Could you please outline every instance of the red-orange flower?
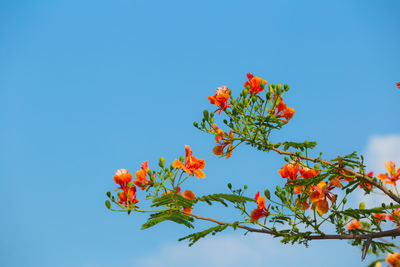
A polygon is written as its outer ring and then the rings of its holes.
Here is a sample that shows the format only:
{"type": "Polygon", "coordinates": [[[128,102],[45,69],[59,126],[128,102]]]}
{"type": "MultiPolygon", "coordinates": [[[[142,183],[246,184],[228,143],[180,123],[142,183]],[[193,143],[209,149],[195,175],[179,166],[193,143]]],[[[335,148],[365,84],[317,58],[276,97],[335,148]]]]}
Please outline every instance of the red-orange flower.
{"type": "Polygon", "coordinates": [[[400,83],[399,81],[396,85],[400,90],[400,83]]]}
{"type": "Polygon", "coordinates": [[[396,183],[400,178],[400,168],[398,168],[397,173],[395,168],[396,166],[393,161],[387,161],[386,160],[385,165],[388,171],[388,173],[384,174],[379,174],[376,176],[384,182],[388,184],[396,185],[396,183]]]}
{"type": "MultiPolygon", "coordinates": [[[[284,119],[286,120],[282,119],[282,122],[286,123],[292,118],[295,113],[295,111],[293,108],[289,107],[283,102],[282,97],[279,97],[278,102],[278,103],[272,111],[272,112],[268,109],[267,109],[271,114],[273,117],[280,118],[286,118],[284,119]]],[[[273,98],[275,99],[276,97],[274,94],[273,98]]]]}
{"type": "Polygon", "coordinates": [[[297,163],[293,161],[292,162],[285,164],[278,172],[281,176],[283,178],[288,178],[291,180],[297,180],[298,176],[299,167],[298,163],[297,163]]]}
{"type": "Polygon", "coordinates": [[[226,158],[228,158],[232,155],[233,149],[233,141],[234,135],[232,130],[230,130],[229,135],[223,132],[218,126],[214,124],[214,128],[213,130],[215,135],[215,139],[218,145],[213,148],[213,154],[221,156],[222,155],[226,152],[226,158]],[[224,153],[224,150],[228,145],[228,149],[224,153]]]}
{"type": "Polygon", "coordinates": [[[136,187],[132,186],[133,187],[127,188],[118,194],[119,199],[118,202],[122,205],[126,206],[131,204],[135,204],[140,201],[136,199],[136,187]]]}
{"type": "Polygon", "coordinates": [[[392,213],[393,214],[388,215],[388,219],[395,222],[399,222],[400,218],[400,212],[398,208],[392,213]]]}
{"type": "Polygon", "coordinates": [[[209,99],[211,104],[215,104],[216,105],[220,107],[215,111],[219,111],[218,114],[219,114],[224,110],[227,108],[231,108],[231,106],[227,103],[229,99],[229,90],[227,86],[221,86],[223,87],[218,87],[218,88],[213,96],[209,96],[208,99],[209,99]]]}
{"type": "Polygon", "coordinates": [[[299,171],[301,175],[304,179],[307,179],[315,176],[319,174],[319,172],[320,171],[316,170],[306,167],[302,167],[299,171]]]}
{"type": "Polygon", "coordinates": [[[128,184],[132,179],[132,173],[128,173],[128,170],[124,169],[118,169],[113,177],[115,182],[115,183],[119,184],[121,188],[126,188],[128,184]]]}
{"type": "Polygon", "coordinates": [[[260,218],[265,217],[267,218],[270,213],[269,210],[270,204],[267,209],[265,206],[266,202],[266,201],[264,197],[260,196],[259,190],[255,196],[255,200],[257,204],[257,208],[252,211],[250,220],[253,222],[255,222],[259,220],[260,218]]]}
{"type": "Polygon", "coordinates": [[[192,151],[190,147],[191,146],[185,145],[185,163],[184,163],[179,160],[175,160],[172,165],[175,168],[179,168],[193,176],[193,174],[196,174],[197,178],[206,178],[205,174],[202,170],[205,166],[205,161],[202,159],[197,159],[196,157],[192,156],[192,151]]]}
{"type": "Polygon", "coordinates": [[[361,227],[361,222],[357,220],[352,220],[348,226],[347,227],[348,230],[360,229],[361,227]]]}
{"type": "Polygon", "coordinates": [[[296,199],[294,204],[301,210],[307,210],[310,206],[307,201],[307,199],[303,199],[301,202],[299,198],[296,199]]]}
{"type": "Polygon", "coordinates": [[[247,77],[249,81],[247,81],[244,83],[244,87],[246,87],[248,86],[252,94],[256,94],[263,90],[265,85],[267,82],[267,81],[262,79],[262,78],[255,76],[254,77],[251,73],[247,73],[247,77]]]}
{"type": "Polygon", "coordinates": [[[388,253],[388,254],[385,260],[391,267],[400,267],[399,261],[400,263],[400,254],[398,253],[393,253],[395,254],[388,253]]]}
{"type": "Polygon", "coordinates": [[[382,213],[374,213],[373,216],[374,218],[373,219],[377,221],[379,223],[383,221],[384,220],[386,220],[386,214],[382,213]]]}
{"type": "Polygon", "coordinates": [[[315,191],[310,194],[310,200],[314,205],[314,206],[320,214],[324,214],[328,212],[329,208],[329,204],[328,203],[327,198],[331,201],[332,205],[334,203],[336,199],[334,193],[330,192],[335,186],[331,184],[330,183],[329,187],[325,181],[321,181],[317,186],[312,186],[315,191]]]}
{"type": "MultiPolygon", "coordinates": [[[[185,192],[184,190],[183,196],[188,199],[193,200],[195,199],[195,195],[192,191],[188,190],[186,190],[185,192]]],[[[183,207],[183,211],[187,213],[192,213],[192,210],[194,209],[190,208],[183,207]]]]}
{"type": "MultiPolygon", "coordinates": [[[[367,189],[372,189],[373,185],[372,187],[372,184],[367,183],[363,182],[362,181],[359,185],[360,188],[363,188],[363,184],[366,188],[367,186],[367,189]]],[[[373,177],[374,173],[372,172],[370,172],[366,175],[372,177],[373,177]]]]}
{"type": "Polygon", "coordinates": [[[136,180],[132,182],[137,186],[143,190],[148,186],[150,181],[147,178],[147,171],[149,170],[148,165],[148,161],[146,161],[142,163],[141,168],[140,170],[136,172],[136,180]]]}

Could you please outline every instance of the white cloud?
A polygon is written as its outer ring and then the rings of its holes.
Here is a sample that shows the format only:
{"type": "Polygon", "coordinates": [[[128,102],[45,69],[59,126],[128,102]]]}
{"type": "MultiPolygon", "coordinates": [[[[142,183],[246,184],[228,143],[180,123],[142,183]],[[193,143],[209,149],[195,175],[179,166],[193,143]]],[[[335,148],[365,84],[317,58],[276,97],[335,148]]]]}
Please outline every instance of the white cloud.
{"type": "MultiPolygon", "coordinates": [[[[387,171],[384,164],[385,161],[391,160],[395,163],[397,167],[400,167],[400,135],[389,135],[379,136],[375,135],[370,137],[365,150],[365,162],[367,167],[367,171],[374,171],[375,176],[380,173],[386,173],[387,171]]],[[[360,202],[364,202],[367,208],[372,208],[378,206],[382,203],[389,203],[393,201],[384,195],[380,194],[373,193],[369,195],[365,195],[360,191],[358,198],[360,202]]],[[[400,185],[397,185],[398,190],[400,190],[400,185]]]]}
{"type": "Polygon", "coordinates": [[[398,165],[400,165],[400,135],[387,135],[385,136],[371,136],[367,144],[365,152],[365,160],[368,170],[372,170],[376,173],[387,172],[384,165],[385,161],[391,160],[398,165]]]}
{"type": "Polygon", "coordinates": [[[166,245],[157,250],[153,250],[151,254],[145,255],[141,258],[134,261],[133,266],[157,267],[162,266],[189,267],[198,267],[202,266],[217,267],[231,266],[229,267],[250,266],[254,267],[261,266],[306,266],[310,267],[315,266],[364,266],[360,260],[361,254],[358,248],[353,247],[345,241],[336,241],[332,240],[324,241],[313,241],[308,249],[301,245],[295,245],[281,244],[279,240],[263,234],[248,234],[246,237],[236,232],[233,234],[207,238],[201,240],[191,247],[187,247],[187,243],[178,242],[166,245]]]}

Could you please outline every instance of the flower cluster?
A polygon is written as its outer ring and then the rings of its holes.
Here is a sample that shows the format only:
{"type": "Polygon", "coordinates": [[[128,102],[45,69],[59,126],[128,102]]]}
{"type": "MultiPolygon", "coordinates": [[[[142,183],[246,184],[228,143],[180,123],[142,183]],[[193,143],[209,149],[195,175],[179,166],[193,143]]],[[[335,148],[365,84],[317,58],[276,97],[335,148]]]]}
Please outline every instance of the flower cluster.
{"type": "Polygon", "coordinates": [[[175,168],[181,169],[191,175],[196,174],[197,178],[206,178],[205,174],[202,170],[204,169],[205,165],[205,161],[202,159],[197,159],[196,157],[192,156],[192,151],[190,147],[191,146],[185,145],[185,164],[181,161],[176,159],[173,163],[172,166],[175,168]]]}
{"type": "MultiPolygon", "coordinates": [[[[287,106],[283,101],[282,97],[279,97],[278,103],[272,111],[268,110],[272,116],[277,118],[281,118],[282,122],[286,123],[292,118],[295,113],[295,110],[292,108],[287,106]]],[[[275,100],[275,95],[274,98],[275,100]]]]}
{"type": "Polygon", "coordinates": [[[396,166],[394,162],[392,161],[387,161],[386,160],[385,165],[388,171],[388,173],[384,174],[378,174],[377,177],[384,182],[395,186],[397,181],[400,179],[400,168],[397,169],[397,171],[395,170],[396,166]]]}
{"type": "Polygon", "coordinates": [[[400,267],[400,254],[398,253],[389,253],[386,258],[385,261],[392,267],[400,267]]]}
{"type": "Polygon", "coordinates": [[[247,73],[248,82],[247,80],[244,84],[244,87],[249,89],[251,93],[252,94],[254,95],[264,90],[265,84],[267,84],[267,81],[250,73],[247,73]]]}
{"type": "Polygon", "coordinates": [[[228,134],[223,132],[223,130],[219,128],[215,123],[213,126],[213,132],[215,135],[215,140],[217,144],[213,149],[213,154],[221,156],[225,153],[227,159],[232,155],[233,149],[233,141],[234,135],[232,130],[231,129],[228,136],[228,134]],[[228,146],[227,150],[225,152],[224,149],[228,146]]]}
{"type": "Polygon", "coordinates": [[[219,111],[218,114],[219,114],[224,110],[227,108],[231,108],[231,107],[228,103],[229,99],[229,95],[230,91],[227,86],[223,86],[218,88],[213,96],[209,96],[208,99],[209,99],[211,104],[214,104],[218,106],[219,108],[215,111],[219,111]]]}
{"type": "Polygon", "coordinates": [[[253,222],[255,222],[259,220],[260,218],[265,217],[265,221],[266,220],[270,213],[269,211],[270,203],[267,208],[265,207],[266,201],[264,197],[260,196],[259,190],[255,196],[255,201],[257,204],[257,208],[256,208],[251,212],[251,216],[250,220],[253,222]]]}

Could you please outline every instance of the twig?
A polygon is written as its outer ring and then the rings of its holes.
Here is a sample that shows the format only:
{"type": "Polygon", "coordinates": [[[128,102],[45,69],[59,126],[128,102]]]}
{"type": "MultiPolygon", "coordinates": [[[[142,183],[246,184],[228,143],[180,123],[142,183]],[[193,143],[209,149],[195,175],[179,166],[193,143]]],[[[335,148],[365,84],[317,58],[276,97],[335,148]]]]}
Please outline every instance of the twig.
{"type": "MultiPolygon", "coordinates": [[[[366,175],[361,174],[355,171],[348,168],[343,168],[343,170],[350,174],[354,175],[355,177],[364,179],[364,180],[373,185],[377,188],[379,189],[391,198],[398,203],[400,203],[400,198],[391,191],[390,190],[374,181],[373,179],[366,175]]],[[[331,166],[334,165],[332,162],[325,160],[321,160],[314,158],[313,158],[295,154],[297,153],[292,152],[288,152],[272,147],[271,150],[283,155],[287,155],[297,157],[302,159],[311,161],[315,163],[323,163],[327,164],[331,166]]]]}
{"type": "MultiPolygon", "coordinates": [[[[311,240],[337,239],[341,240],[344,239],[371,239],[386,237],[395,237],[400,236],[400,229],[396,228],[391,230],[379,232],[368,234],[355,234],[333,235],[315,235],[305,236],[304,239],[311,240]]],[[[293,236],[293,234],[287,234],[276,232],[271,231],[266,229],[262,229],[254,228],[239,224],[235,226],[238,228],[244,229],[250,232],[254,232],[272,235],[273,236],[293,236]]],[[[225,225],[234,226],[234,224],[220,221],[210,218],[204,217],[190,213],[182,212],[185,215],[193,217],[197,219],[213,222],[220,225],[225,225]]]]}

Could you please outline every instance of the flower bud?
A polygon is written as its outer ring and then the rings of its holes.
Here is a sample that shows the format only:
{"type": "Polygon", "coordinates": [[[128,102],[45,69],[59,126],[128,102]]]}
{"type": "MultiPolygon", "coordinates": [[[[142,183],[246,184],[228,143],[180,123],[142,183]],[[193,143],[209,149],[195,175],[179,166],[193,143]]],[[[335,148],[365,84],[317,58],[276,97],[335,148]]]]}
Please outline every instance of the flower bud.
{"type": "Polygon", "coordinates": [[[164,168],[165,162],[165,160],[162,156],[159,161],[159,163],[158,163],[161,168],[164,168]]]}
{"type": "Polygon", "coordinates": [[[247,98],[245,98],[244,101],[245,106],[247,106],[249,102],[247,98]]]}
{"type": "Polygon", "coordinates": [[[209,119],[209,114],[208,110],[204,110],[203,113],[203,115],[206,121],[207,120],[209,119]]]}
{"type": "Polygon", "coordinates": [[[281,187],[280,186],[276,186],[276,190],[279,192],[281,192],[281,187]]]}
{"type": "Polygon", "coordinates": [[[210,119],[210,123],[213,124],[214,122],[214,117],[211,117],[210,119]]]}
{"type": "Polygon", "coordinates": [[[248,89],[246,88],[242,91],[243,93],[244,98],[248,93],[248,89]]]}
{"type": "Polygon", "coordinates": [[[232,184],[231,183],[227,183],[229,184],[227,185],[229,189],[232,189],[232,184]]]}
{"type": "Polygon", "coordinates": [[[232,106],[233,105],[235,104],[235,100],[233,98],[231,101],[232,106]]]}
{"type": "Polygon", "coordinates": [[[251,99],[254,103],[255,102],[257,101],[257,98],[254,94],[251,99]]]}
{"type": "Polygon", "coordinates": [[[270,191],[267,189],[265,189],[264,194],[268,200],[269,198],[270,200],[271,195],[270,197],[270,191]]]}
{"type": "Polygon", "coordinates": [[[198,123],[197,122],[193,122],[193,126],[197,128],[198,128],[198,123]]]}
{"type": "Polygon", "coordinates": [[[359,205],[359,209],[363,209],[361,210],[365,209],[365,203],[363,202],[362,201],[359,205]]]}
{"type": "Polygon", "coordinates": [[[284,90],[287,91],[290,89],[289,85],[288,84],[284,84],[284,90]]]}
{"type": "Polygon", "coordinates": [[[184,161],[184,156],[180,156],[179,160],[182,162],[184,161]]]}
{"type": "Polygon", "coordinates": [[[152,175],[152,171],[151,170],[147,170],[147,174],[151,177],[152,175]]]}

